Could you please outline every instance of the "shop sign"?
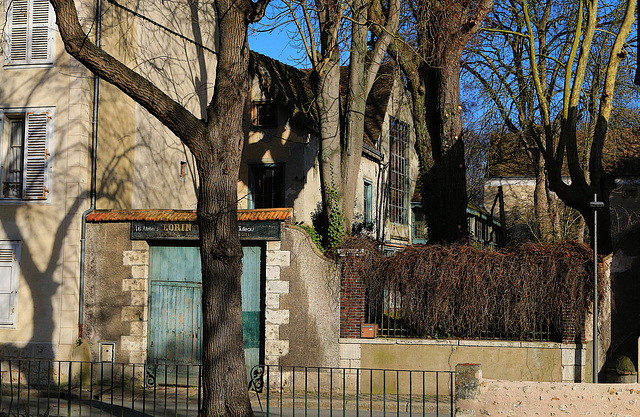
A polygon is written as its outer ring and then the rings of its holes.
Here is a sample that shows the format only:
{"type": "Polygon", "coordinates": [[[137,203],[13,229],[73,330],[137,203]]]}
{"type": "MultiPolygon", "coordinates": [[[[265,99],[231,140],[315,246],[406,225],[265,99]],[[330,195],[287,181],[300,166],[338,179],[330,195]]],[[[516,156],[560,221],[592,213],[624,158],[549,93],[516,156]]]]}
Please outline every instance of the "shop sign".
{"type": "MultiPolygon", "coordinates": [[[[200,236],[197,222],[153,222],[135,221],[131,223],[131,240],[197,240],[200,236]]],[[[238,233],[241,240],[280,240],[281,234],[281,222],[277,221],[270,222],[238,222],[238,233]]]]}

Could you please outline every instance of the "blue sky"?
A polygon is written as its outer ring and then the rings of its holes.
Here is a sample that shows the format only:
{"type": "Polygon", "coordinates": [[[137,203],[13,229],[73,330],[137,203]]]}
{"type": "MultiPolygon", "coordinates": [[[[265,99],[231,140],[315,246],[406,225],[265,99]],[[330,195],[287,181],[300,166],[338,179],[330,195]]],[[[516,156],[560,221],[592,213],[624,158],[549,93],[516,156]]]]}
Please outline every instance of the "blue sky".
{"type": "Polygon", "coordinates": [[[276,1],[271,1],[271,5],[267,7],[266,16],[260,22],[251,26],[249,30],[249,45],[251,49],[287,64],[298,67],[308,67],[309,65],[300,63],[301,51],[295,46],[291,44],[290,36],[287,31],[297,30],[293,24],[288,24],[276,27],[271,32],[265,31],[265,27],[273,27],[272,22],[269,18],[276,13],[276,8],[283,5],[276,1]]]}
{"type": "Polygon", "coordinates": [[[253,50],[290,65],[296,65],[296,59],[299,55],[299,51],[298,51],[289,45],[289,39],[285,31],[281,29],[276,29],[272,32],[256,32],[249,35],[249,47],[253,50]]]}

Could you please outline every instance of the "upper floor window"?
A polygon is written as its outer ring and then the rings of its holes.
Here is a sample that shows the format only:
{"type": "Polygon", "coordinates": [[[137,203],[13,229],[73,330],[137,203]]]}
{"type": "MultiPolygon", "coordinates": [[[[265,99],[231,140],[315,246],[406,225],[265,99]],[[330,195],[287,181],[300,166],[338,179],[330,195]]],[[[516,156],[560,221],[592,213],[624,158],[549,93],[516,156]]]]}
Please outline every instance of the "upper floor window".
{"type": "Polygon", "coordinates": [[[252,113],[252,122],[254,126],[265,127],[272,127],[277,125],[277,109],[275,103],[271,101],[261,101],[259,102],[253,102],[252,113]]]}
{"type": "Polygon", "coordinates": [[[36,65],[48,65],[53,63],[54,29],[53,31],[54,13],[48,0],[9,0],[7,4],[7,26],[5,30],[6,41],[5,45],[5,66],[36,65]]]}
{"type": "Polygon", "coordinates": [[[250,188],[251,193],[250,208],[258,209],[269,208],[277,208],[284,207],[284,167],[281,165],[265,165],[250,167],[250,173],[251,177],[250,188]]]}
{"type": "Polygon", "coordinates": [[[390,219],[393,223],[408,224],[407,210],[408,200],[408,154],[409,132],[409,125],[391,116],[389,134],[390,140],[390,219]]]}
{"type": "Polygon", "coordinates": [[[2,128],[0,146],[0,185],[0,201],[21,200],[45,200],[49,197],[51,170],[50,146],[52,133],[52,121],[53,109],[10,110],[0,110],[0,120],[2,128]]]}

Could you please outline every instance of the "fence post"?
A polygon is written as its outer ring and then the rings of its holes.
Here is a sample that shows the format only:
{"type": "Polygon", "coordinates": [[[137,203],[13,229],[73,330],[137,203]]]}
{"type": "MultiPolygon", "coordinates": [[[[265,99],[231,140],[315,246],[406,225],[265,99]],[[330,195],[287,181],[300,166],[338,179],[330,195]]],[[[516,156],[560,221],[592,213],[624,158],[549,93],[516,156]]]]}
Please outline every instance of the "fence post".
{"type": "Polygon", "coordinates": [[[479,390],[482,379],[481,364],[474,364],[466,363],[464,364],[457,364],[455,370],[455,416],[459,417],[476,416],[475,408],[473,405],[479,394],[479,390]]]}

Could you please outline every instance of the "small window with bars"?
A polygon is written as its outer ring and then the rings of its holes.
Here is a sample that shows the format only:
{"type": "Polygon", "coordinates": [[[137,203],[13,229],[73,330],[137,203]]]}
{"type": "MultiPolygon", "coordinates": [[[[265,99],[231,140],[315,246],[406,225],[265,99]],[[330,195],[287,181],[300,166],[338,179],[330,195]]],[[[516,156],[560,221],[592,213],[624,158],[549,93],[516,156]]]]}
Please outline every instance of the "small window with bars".
{"type": "Polygon", "coordinates": [[[250,208],[258,209],[271,208],[279,208],[284,207],[284,167],[281,165],[263,165],[261,166],[253,166],[250,168],[251,176],[250,188],[251,192],[250,208]]]}
{"type": "Polygon", "coordinates": [[[261,101],[259,102],[253,102],[252,117],[252,122],[254,126],[263,127],[273,127],[277,125],[277,109],[275,103],[270,101],[261,101]]]}
{"type": "Polygon", "coordinates": [[[408,202],[408,158],[409,128],[408,124],[392,117],[390,121],[390,131],[389,129],[390,142],[390,219],[392,223],[408,224],[407,208],[408,202]]]}

